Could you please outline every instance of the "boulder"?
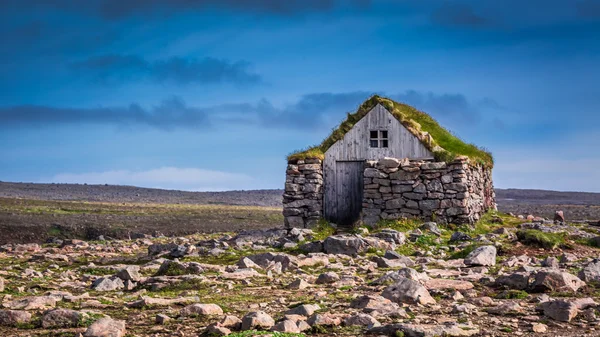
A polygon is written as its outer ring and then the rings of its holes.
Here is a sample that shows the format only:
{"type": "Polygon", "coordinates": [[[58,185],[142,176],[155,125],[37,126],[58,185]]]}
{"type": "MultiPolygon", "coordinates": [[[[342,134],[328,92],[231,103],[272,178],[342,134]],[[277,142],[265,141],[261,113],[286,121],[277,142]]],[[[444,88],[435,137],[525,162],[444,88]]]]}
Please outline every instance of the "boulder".
{"type": "Polygon", "coordinates": [[[0,326],[8,326],[10,327],[31,322],[32,317],[31,313],[26,311],[16,310],[0,310],[0,326]]]}
{"type": "Polygon", "coordinates": [[[510,289],[520,290],[524,290],[529,287],[530,273],[524,272],[517,272],[507,275],[503,275],[498,277],[494,283],[498,286],[502,286],[506,287],[510,289]]]}
{"type": "Polygon", "coordinates": [[[578,274],[579,278],[585,282],[600,283],[600,260],[596,259],[584,266],[584,267],[578,274]]]}
{"type": "Polygon", "coordinates": [[[536,273],[531,287],[533,292],[577,292],[578,289],[586,285],[584,281],[571,274],[557,270],[549,269],[551,270],[543,270],[536,273]]]}
{"type": "Polygon", "coordinates": [[[133,266],[127,266],[120,270],[116,275],[119,278],[124,281],[129,281],[138,282],[141,280],[141,276],[139,273],[140,267],[135,265],[131,265],[133,266]]]}
{"type": "Polygon", "coordinates": [[[327,313],[323,314],[316,313],[314,314],[308,318],[307,323],[311,326],[338,326],[341,324],[341,320],[339,316],[327,313]]]}
{"type": "Polygon", "coordinates": [[[471,266],[491,266],[495,265],[496,261],[496,251],[497,253],[496,247],[492,246],[482,246],[477,248],[467,255],[467,256],[464,260],[464,264],[471,266]]]}
{"type": "Polygon", "coordinates": [[[450,242],[463,241],[469,241],[473,239],[468,235],[464,233],[460,232],[455,232],[451,235],[450,240],[450,242]]]}
{"type": "Polygon", "coordinates": [[[446,324],[406,324],[402,323],[390,324],[384,326],[376,327],[369,329],[366,333],[377,335],[393,336],[420,337],[432,337],[445,336],[449,337],[470,336],[478,335],[481,332],[477,326],[461,324],[457,324],[453,322],[450,322],[446,324]]]}
{"type": "Polygon", "coordinates": [[[336,235],[328,237],[326,240],[325,238],[323,245],[325,253],[330,254],[342,254],[346,255],[355,256],[365,251],[368,247],[368,245],[363,239],[356,236],[346,235],[336,235]]]}
{"type": "Polygon", "coordinates": [[[558,321],[569,322],[577,315],[579,311],[576,304],[567,301],[561,300],[555,300],[551,301],[544,302],[539,305],[539,308],[543,311],[544,315],[558,321]]]}
{"type": "Polygon", "coordinates": [[[325,272],[327,273],[320,274],[317,279],[315,283],[318,284],[329,284],[334,283],[340,280],[340,278],[337,273],[333,272],[325,272]]]}
{"type": "Polygon", "coordinates": [[[251,312],[246,315],[242,318],[242,325],[241,329],[244,330],[256,329],[261,330],[267,330],[274,326],[275,323],[272,317],[266,313],[262,311],[254,311],[256,312],[251,312]]]}
{"type": "Polygon", "coordinates": [[[31,297],[25,297],[16,299],[7,303],[3,303],[3,306],[9,309],[18,310],[43,310],[55,307],[57,301],[55,297],[49,296],[33,296],[31,297]]]}
{"type": "Polygon", "coordinates": [[[109,317],[101,318],[88,327],[88,328],[83,335],[85,337],[120,337],[124,336],[126,332],[125,321],[118,320],[114,320],[109,317]]]}
{"type": "Polygon", "coordinates": [[[125,286],[123,282],[120,278],[116,277],[102,277],[104,278],[100,278],[93,282],[92,287],[93,290],[105,292],[106,291],[113,291],[123,289],[125,286]]]}
{"type": "Polygon", "coordinates": [[[358,313],[347,317],[344,321],[344,325],[349,326],[362,326],[370,328],[373,327],[380,326],[381,324],[375,318],[370,315],[362,313],[358,313]]]}
{"type": "Polygon", "coordinates": [[[384,289],[382,296],[396,303],[401,304],[405,303],[414,304],[435,304],[436,302],[431,296],[426,288],[418,282],[407,278],[401,278],[400,280],[384,289]]]}
{"type": "Polygon", "coordinates": [[[183,308],[180,312],[181,316],[190,316],[199,315],[203,316],[214,315],[222,315],[223,311],[219,305],[213,304],[202,304],[196,303],[187,306],[183,308]]]}
{"type": "Polygon", "coordinates": [[[296,322],[291,320],[284,320],[272,326],[271,331],[273,331],[287,333],[300,333],[301,331],[296,322]]]}
{"type": "Polygon", "coordinates": [[[293,308],[285,312],[286,315],[299,315],[308,317],[310,316],[316,311],[321,309],[319,305],[315,304],[304,304],[293,308]]]}
{"type": "Polygon", "coordinates": [[[387,228],[383,228],[385,229],[382,229],[378,232],[371,235],[369,236],[378,238],[390,243],[396,244],[397,245],[401,245],[405,243],[406,239],[406,237],[404,233],[391,229],[387,228]]]}
{"type": "Polygon", "coordinates": [[[305,280],[301,279],[297,279],[291,283],[286,287],[289,289],[298,290],[302,290],[307,288],[310,286],[305,280]]]}
{"type": "Polygon", "coordinates": [[[47,312],[43,315],[42,320],[42,327],[46,329],[53,328],[62,328],[77,327],[84,314],[74,310],[66,309],[55,309],[47,312]]]}

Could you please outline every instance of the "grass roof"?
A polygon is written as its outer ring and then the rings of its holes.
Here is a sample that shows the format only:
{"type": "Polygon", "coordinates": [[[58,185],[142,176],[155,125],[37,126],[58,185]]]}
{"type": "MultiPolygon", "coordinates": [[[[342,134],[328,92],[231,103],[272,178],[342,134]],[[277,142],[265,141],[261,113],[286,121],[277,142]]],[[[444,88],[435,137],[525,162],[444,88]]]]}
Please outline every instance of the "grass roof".
{"type": "Polygon", "coordinates": [[[346,119],[320,144],[288,155],[288,162],[294,162],[301,159],[315,158],[323,159],[325,153],[333,144],[342,139],[347,132],[372,109],[379,103],[395,117],[432,152],[438,161],[451,162],[459,156],[467,156],[472,162],[491,167],[493,166],[493,158],[490,152],[473,144],[466,143],[441,126],[438,122],[426,113],[406,104],[396,102],[390,99],[374,95],[361,104],[355,113],[349,113],[346,119]]]}

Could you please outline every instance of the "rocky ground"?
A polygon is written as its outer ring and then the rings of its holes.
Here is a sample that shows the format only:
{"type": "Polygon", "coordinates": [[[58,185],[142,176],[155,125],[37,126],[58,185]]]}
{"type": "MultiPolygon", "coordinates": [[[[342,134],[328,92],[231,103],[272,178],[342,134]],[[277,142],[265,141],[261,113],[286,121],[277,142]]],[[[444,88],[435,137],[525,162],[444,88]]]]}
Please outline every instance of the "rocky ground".
{"type": "Polygon", "coordinates": [[[45,244],[7,244],[0,247],[0,334],[6,336],[248,336],[269,334],[273,336],[511,336],[599,336],[600,332],[598,313],[600,296],[599,228],[588,224],[568,224],[532,217],[525,219],[499,214],[489,214],[474,226],[441,225],[411,221],[382,223],[376,228],[359,228],[351,233],[334,233],[335,229],[322,222],[315,230],[281,229],[243,231],[235,233],[198,234],[173,238],[138,234],[127,240],[82,241],[74,239],[51,239],[45,244]]]}

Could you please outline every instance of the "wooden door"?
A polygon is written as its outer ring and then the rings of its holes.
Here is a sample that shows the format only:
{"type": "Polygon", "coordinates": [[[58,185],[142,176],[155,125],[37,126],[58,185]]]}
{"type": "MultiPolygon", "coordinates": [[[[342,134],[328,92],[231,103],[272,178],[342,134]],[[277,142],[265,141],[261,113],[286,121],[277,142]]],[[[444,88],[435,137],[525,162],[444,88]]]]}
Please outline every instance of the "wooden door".
{"type": "Polygon", "coordinates": [[[341,226],[351,226],[359,219],[362,208],[364,163],[363,161],[337,161],[335,171],[335,185],[333,183],[335,204],[330,206],[335,207],[331,221],[341,226]]]}

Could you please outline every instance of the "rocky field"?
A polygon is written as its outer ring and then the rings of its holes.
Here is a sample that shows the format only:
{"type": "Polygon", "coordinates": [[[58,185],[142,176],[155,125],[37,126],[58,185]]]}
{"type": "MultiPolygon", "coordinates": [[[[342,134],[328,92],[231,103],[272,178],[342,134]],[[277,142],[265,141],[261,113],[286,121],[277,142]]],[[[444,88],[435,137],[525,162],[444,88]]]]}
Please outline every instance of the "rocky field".
{"type": "Polygon", "coordinates": [[[248,230],[235,233],[197,234],[170,238],[137,234],[126,240],[86,241],[54,238],[43,244],[7,244],[0,247],[0,334],[7,336],[252,336],[359,336],[600,336],[598,305],[600,292],[599,227],[583,224],[568,224],[536,218],[526,220],[500,214],[489,214],[474,226],[441,225],[411,221],[382,223],[376,228],[360,227],[352,233],[335,234],[335,229],[323,222],[313,230],[248,230]]]}

